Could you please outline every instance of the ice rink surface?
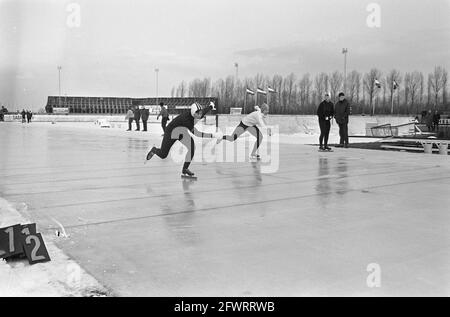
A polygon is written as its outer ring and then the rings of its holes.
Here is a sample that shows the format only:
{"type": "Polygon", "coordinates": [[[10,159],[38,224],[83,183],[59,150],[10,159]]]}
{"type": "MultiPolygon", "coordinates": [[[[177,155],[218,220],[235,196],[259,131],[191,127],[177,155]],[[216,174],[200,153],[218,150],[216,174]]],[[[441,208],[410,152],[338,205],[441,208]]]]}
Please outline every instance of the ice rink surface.
{"type": "Polygon", "coordinates": [[[149,133],[84,129],[46,123],[23,125],[16,123],[1,123],[0,128],[0,196],[13,203],[26,203],[22,213],[31,221],[36,222],[47,239],[55,239],[61,249],[118,296],[220,296],[383,295],[450,295],[450,161],[448,156],[352,149],[337,149],[332,153],[319,153],[315,146],[279,143],[279,169],[273,173],[262,173],[262,162],[194,162],[191,166],[199,181],[180,180],[181,163],[155,158],[144,166],[143,158],[150,146],[161,141],[160,133],[149,133]],[[62,223],[70,237],[66,239],[54,237],[57,222],[62,223]],[[373,267],[379,267],[378,287],[373,287],[373,267]]]}

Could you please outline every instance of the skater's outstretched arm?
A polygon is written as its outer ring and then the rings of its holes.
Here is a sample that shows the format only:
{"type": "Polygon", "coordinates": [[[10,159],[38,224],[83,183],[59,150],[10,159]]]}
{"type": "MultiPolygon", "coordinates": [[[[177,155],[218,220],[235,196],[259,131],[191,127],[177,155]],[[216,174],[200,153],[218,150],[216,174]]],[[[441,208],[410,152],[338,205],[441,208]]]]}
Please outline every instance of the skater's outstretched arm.
{"type": "Polygon", "coordinates": [[[200,131],[196,128],[194,126],[194,128],[193,132],[195,136],[203,138],[217,138],[216,134],[214,133],[207,133],[200,131]]]}
{"type": "Polygon", "coordinates": [[[262,128],[266,128],[266,126],[267,126],[262,113],[260,112],[258,116],[257,117],[258,124],[257,125],[262,128]]]}

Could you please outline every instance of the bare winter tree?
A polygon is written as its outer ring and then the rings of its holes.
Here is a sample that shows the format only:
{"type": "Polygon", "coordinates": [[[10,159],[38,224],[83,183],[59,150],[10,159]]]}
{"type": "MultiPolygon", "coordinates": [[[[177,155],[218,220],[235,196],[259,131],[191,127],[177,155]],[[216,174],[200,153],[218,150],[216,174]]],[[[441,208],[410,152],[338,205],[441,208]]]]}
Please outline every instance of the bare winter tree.
{"type": "Polygon", "coordinates": [[[439,95],[443,88],[444,84],[444,77],[446,77],[446,71],[443,67],[439,66],[435,66],[434,72],[429,75],[429,84],[431,89],[431,93],[433,93],[434,97],[434,107],[437,108],[439,104],[439,95]]]}
{"type": "Polygon", "coordinates": [[[282,88],[282,84],[283,80],[282,76],[278,75],[274,75],[272,81],[272,88],[276,90],[276,99],[274,103],[276,105],[281,106],[281,97],[282,91],[281,93],[282,88]]]}
{"type": "Polygon", "coordinates": [[[409,76],[408,85],[409,94],[411,102],[411,109],[414,109],[414,106],[416,106],[416,113],[419,113],[418,106],[416,103],[417,96],[419,93],[420,86],[421,76],[420,72],[416,71],[415,71],[407,75],[409,76]]]}
{"type": "Polygon", "coordinates": [[[409,108],[408,104],[410,92],[411,74],[412,73],[406,72],[404,78],[404,102],[405,108],[407,113],[409,113],[409,108]]]}
{"type": "Polygon", "coordinates": [[[187,86],[185,81],[182,81],[179,85],[177,89],[176,95],[179,97],[186,97],[187,93],[187,89],[186,85],[187,86]]]}
{"type": "Polygon", "coordinates": [[[344,78],[343,74],[338,71],[336,71],[332,73],[329,78],[329,85],[331,93],[331,97],[333,102],[336,102],[336,97],[339,92],[341,89],[343,84],[343,80],[344,78]]]}
{"type": "Polygon", "coordinates": [[[310,97],[310,92],[312,84],[309,73],[305,74],[304,74],[299,83],[300,95],[300,104],[303,108],[309,105],[310,97]]]}
{"type": "Polygon", "coordinates": [[[322,99],[324,94],[328,89],[328,76],[327,74],[322,72],[315,77],[314,81],[315,89],[317,97],[316,103],[319,104],[321,101],[321,97],[322,99]]]}
{"type": "Polygon", "coordinates": [[[382,96],[383,94],[382,103],[383,113],[385,113],[386,105],[386,98],[387,84],[387,80],[386,78],[382,78],[380,81],[382,86],[382,96]]]}
{"type": "Polygon", "coordinates": [[[375,80],[376,80],[381,77],[381,71],[375,68],[374,68],[364,75],[364,86],[369,99],[369,107],[371,108],[372,114],[373,116],[375,113],[375,105],[373,101],[374,97],[378,94],[378,89],[375,84],[375,80]]]}
{"type": "Polygon", "coordinates": [[[418,73],[420,74],[419,91],[419,97],[418,99],[419,105],[423,106],[424,102],[424,76],[422,72],[418,73]]]}
{"type": "Polygon", "coordinates": [[[448,77],[448,73],[446,69],[443,69],[442,87],[442,95],[443,105],[446,106],[447,104],[447,89],[448,77]]]}
{"type": "Polygon", "coordinates": [[[290,105],[294,105],[294,98],[296,77],[293,73],[292,73],[288,75],[285,80],[286,84],[287,94],[287,104],[290,105]]]}
{"type": "Polygon", "coordinates": [[[356,101],[357,105],[359,103],[359,99],[361,80],[361,74],[354,70],[348,74],[347,79],[347,83],[348,97],[350,102],[353,103],[356,101]]]}

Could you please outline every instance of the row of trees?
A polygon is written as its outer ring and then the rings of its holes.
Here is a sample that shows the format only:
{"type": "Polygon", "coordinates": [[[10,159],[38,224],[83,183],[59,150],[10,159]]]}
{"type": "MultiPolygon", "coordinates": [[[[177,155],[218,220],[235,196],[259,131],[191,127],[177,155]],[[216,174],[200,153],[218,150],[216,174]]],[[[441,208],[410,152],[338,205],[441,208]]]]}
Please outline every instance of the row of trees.
{"type": "Polygon", "coordinates": [[[308,73],[301,76],[291,73],[285,77],[278,75],[271,77],[259,74],[252,78],[237,79],[234,75],[212,82],[210,78],[200,79],[195,79],[189,82],[183,81],[173,88],[171,92],[172,97],[218,97],[221,105],[221,112],[227,113],[231,107],[243,107],[247,105],[246,111],[251,111],[256,101],[258,105],[266,101],[271,106],[271,113],[280,114],[313,114],[326,91],[330,91],[333,102],[337,100],[337,96],[341,91],[345,91],[347,98],[352,103],[352,113],[357,114],[415,114],[427,109],[446,111],[450,110],[447,94],[448,71],[443,67],[437,66],[426,76],[421,72],[417,71],[402,73],[395,69],[385,73],[375,68],[366,73],[362,73],[354,70],[347,74],[346,81],[342,72],[336,71],[330,74],[322,72],[313,76],[308,73]],[[257,86],[267,91],[269,85],[276,92],[265,95],[246,95],[246,87],[256,91],[257,86]]]}

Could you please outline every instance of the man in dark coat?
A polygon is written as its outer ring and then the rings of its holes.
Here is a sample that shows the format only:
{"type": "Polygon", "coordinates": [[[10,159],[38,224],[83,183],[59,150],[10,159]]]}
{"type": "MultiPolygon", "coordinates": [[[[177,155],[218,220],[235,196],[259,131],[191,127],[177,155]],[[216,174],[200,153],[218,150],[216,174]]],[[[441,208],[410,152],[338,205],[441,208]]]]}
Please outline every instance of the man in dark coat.
{"type": "Polygon", "coordinates": [[[158,116],[157,115],[157,120],[159,120],[160,115],[162,118],[161,127],[162,125],[163,132],[165,132],[167,123],[169,120],[169,114],[167,109],[163,102],[161,102],[160,105],[160,112],[158,116]]]}
{"type": "Polygon", "coordinates": [[[21,113],[22,119],[22,123],[26,123],[26,118],[25,120],[26,116],[26,113],[24,109],[23,109],[21,113]]]}
{"type": "Polygon", "coordinates": [[[319,104],[317,111],[317,115],[319,120],[319,124],[321,133],[319,139],[320,146],[318,150],[324,150],[331,151],[331,147],[328,147],[328,142],[329,134],[331,126],[331,121],[334,115],[334,108],[333,104],[330,100],[330,93],[326,92],[324,96],[324,100],[319,104]]]}
{"type": "Polygon", "coordinates": [[[149,116],[149,110],[142,106],[141,112],[141,116],[143,125],[143,130],[144,132],[147,131],[147,123],[149,116]]]}
{"type": "Polygon", "coordinates": [[[346,100],[343,92],[340,92],[338,96],[339,96],[339,101],[335,104],[335,108],[334,113],[335,119],[339,126],[340,142],[341,143],[335,147],[343,147],[347,148],[349,143],[348,134],[348,124],[349,120],[350,108],[348,101],[346,100]]]}
{"type": "Polygon", "coordinates": [[[6,107],[5,109],[3,105],[0,110],[0,121],[4,121],[4,116],[7,112],[6,107]]]}
{"type": "Polygon", "coordinates": [[[440,115],[438,111],[436,109],[435,112],[433,116],[433,131],[439,132],[439,127],[440,115]]]}
{"type": "Polygon", "coordinates": [[[136,129],[135,131],[140,131],[140,126],[141,112],[138,106],[135,107],[134,115],[134,119],[136,123],[137,128],[136,129]]]}
{"type": "Polygon", "coordinates": [[[434,117],[431,110],[429,110],[425,118],[425,122],[427,126],[428,130],[428,132],[433,132],[433,121],[434,117]]]}
{"type": "Polygon", "coordinates": [[[28,123],[30,123],[33,115],[32,114],[31,110],[30,110],[26,112],[27,122],[28,123]]]}

